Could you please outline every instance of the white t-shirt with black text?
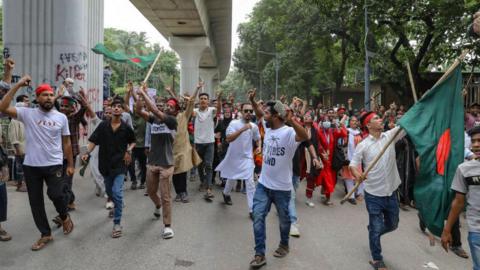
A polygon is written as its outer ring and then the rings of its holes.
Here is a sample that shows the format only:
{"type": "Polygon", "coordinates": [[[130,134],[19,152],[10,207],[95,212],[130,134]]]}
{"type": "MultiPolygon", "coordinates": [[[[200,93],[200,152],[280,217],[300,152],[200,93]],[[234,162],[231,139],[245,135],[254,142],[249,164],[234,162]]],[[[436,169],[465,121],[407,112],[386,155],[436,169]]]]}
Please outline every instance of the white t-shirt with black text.
{"type": "Polygon", "coordinates": [[[69,136],[70,134],[67,117],[63,114],[53,109],[48,112],[44,112],[39,108],[32,108],[16,107],[17,119],[24,123],[26,137],[25,156],[24,165],[35,167],[41,167],[59,165],[63,165],[62,136],[69,136]]]}
{"type": "Polygon", "coordinates": [[[293,188],[292,182],[293,168],[292,160],[296,150],[300,143],[295,140],[296,134],[293,128],[288,126],[284,126],[274,130],[275,129],[266,128],[264,137],[263,156],[263,162],[261,174],[259,180],[259,182],[267,188],[274,190],[289,191],[293,188]]]}

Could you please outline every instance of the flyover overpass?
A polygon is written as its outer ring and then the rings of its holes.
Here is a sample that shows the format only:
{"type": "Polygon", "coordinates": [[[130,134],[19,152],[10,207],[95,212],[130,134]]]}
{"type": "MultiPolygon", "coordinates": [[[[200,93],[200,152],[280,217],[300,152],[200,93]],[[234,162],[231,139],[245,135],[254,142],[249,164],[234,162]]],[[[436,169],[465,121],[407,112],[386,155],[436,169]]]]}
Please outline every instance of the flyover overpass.
{"type": "Polygon", "coordinates": [[[199,76],[205,81],[205,91],[211,95],[216,84],[225,78],[230,68],[231,56],[232,0],[129,0],[170,43],[171,48],[176,51],[181,60],[181,70],[180,93],[192,93],[197,85],[199,76]]]}

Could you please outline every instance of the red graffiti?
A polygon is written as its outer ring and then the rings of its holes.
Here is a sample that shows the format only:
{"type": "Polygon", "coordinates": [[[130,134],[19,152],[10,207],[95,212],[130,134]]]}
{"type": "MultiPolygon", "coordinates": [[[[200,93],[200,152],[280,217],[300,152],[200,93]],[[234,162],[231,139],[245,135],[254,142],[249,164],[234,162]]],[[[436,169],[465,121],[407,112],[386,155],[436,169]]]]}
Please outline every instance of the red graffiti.
{"type": "Polygon", "coordinates": [[[79,64],[75,65],[61,66],[63,65],[59,64],[56,67],[56,81],[62,81],[69,77],[79,81],[84,81],[86,80],[86,76],[87,64],[83,64],[83,65],[79,64]]]}

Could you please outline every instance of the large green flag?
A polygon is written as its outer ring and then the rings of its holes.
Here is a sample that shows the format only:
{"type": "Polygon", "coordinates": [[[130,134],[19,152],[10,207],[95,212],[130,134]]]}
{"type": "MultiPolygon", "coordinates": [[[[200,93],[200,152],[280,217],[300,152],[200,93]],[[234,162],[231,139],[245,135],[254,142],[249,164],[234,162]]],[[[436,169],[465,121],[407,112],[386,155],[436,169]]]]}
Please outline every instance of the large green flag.
{"type": "Polygon", "coordinates": [[[440,236],[444,226],[444,222],[447,217],[454,194],[451,190],[451,184],[457,167],[464,159],[464,115],[462,91],[462,81],[461,64],[442,82],[428,91],[400,120],[399,124],[408,134],[414,143],[420,158],[420,170],[415,182],[414,193],[415,203],[426,226],[433,234],[440,236]]]}
{"type": "Polygon", "coordinates": [[[131,55],[126,55],[120,52],[112,52],[107,49],[103,44],[99,43],[91,50],[97,54],[103,54],[105,58],[106,57],[114,61],[125,63],[129,63],[137,66],[141,68],[145,68],[149,66],[149,65],[153,63],[157,55],[158,54],[150,54],[145,56],[131,55]]]}

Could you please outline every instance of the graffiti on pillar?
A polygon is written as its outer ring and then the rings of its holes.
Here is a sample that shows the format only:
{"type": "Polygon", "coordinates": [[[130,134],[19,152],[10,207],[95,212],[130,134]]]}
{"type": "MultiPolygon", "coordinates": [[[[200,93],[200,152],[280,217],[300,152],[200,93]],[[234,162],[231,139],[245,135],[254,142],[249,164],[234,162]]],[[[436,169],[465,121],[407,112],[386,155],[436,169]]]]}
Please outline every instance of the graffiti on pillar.
{"type": "Polygon", "coordinates": [[[55,81],[62,81],[68,78],[72,78],[79,81],[86,81],[86,74],[88,65],[87,60],[88,57],[86,52],[80,51],[82,52],[77,52],[61,53],[59,56],[58,63],[55,68],[55,81]]]}

